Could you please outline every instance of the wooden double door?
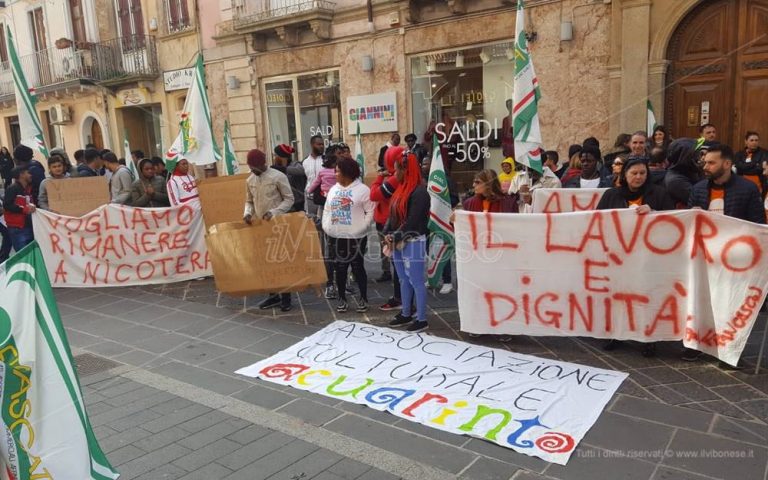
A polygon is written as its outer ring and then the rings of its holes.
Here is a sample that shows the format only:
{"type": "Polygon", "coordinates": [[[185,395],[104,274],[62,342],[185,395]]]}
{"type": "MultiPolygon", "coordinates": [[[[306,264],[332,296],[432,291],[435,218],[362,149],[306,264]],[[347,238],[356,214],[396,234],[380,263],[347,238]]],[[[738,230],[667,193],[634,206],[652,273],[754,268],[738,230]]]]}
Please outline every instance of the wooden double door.
{"type": "Polygon", "coordinates": [[[730,144],[736,149],[743,148],[745,131],[752,130],[759,132],[768,140],[768,0],[705,0],[684,19],[671,40],[667,57],[671,62],[667,78],[665,119],[674,137],[697,137],[699,124],[710,123],[717,125],[719,141],[730,144]]]}

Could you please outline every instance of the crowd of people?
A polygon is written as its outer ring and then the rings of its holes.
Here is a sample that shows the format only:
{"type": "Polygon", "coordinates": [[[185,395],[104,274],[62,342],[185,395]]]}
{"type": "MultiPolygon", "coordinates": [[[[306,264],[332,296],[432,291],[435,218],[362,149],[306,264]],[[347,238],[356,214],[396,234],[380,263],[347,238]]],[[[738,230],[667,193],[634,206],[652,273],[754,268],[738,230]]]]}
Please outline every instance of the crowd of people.
{"type": "MultiPolygon", "coordinates": [[[[361,168],[345,143],[327,145],[319,134],[311,138],[309,155],[299,162],[291,145],[278,145],[273,149],[271,165],[263,151],[254,148],[246,156],[251,174],[246,181],[247,195],[243,218],[249,225],[255,219],[267,220],[291,212],[304,212],[316,222],[322,242],[327,276],[325,298],[336,301],[337,312],[368,311],[368,280],[364,259],[368,249],[369,230],[374,224],[380,242],[382,275],[374,281],[392,285],[392,296],[378,309],[397,312],[389,325],[417,333],[428,329],[426,273],[430,200],[426,187],[432,157],[429,149],[417,143],[416,134],[405,135],[406,146],[401,146],[399,133],[380,149],[378,175],[369,188],[363,181],[361,168]]],[[[474,212],[531,213],[534,190],[541,188],[606,188],[597,209],[634,208],[639,215],[662,210],[698,208],[760,224],[766,223],[768,180],[768,153],[759,146],[759,133],[746,132],[744,146],[737,151],[717,141],[717,128],[709,123],[700,127],[700,138],[671,139],[664,126],[656,127],[649,137],[644,131],[620,135],[604,156],[598,140],[592,137],[571,146],[563,160],[555,150],[544,152],[542,173],[515,163],[510,157],[500,163],[500,173],[489,168],[477,172],[462,201],[455,181],[448,176],[451,206],[474,212]]],[[[17,251],[33,239],[31,215],[37,208],[50,209],[47,182],[77,176],[108,176],[112,202],[144,208],[183,204],[201,208],[196,185],[189,163],[183,158],[169,175],[161,158],[146,159],[139,150],[131,155],[139,178],[112,152],[88,147],[73,154],[77,164],[72,166],[65,151],[52,151],[48,163],[48,178],[41,163],[33,159],[32,150],[22,144],[10,156],[7,149],[0,150],[0,168],[5,186],[4,206],[7,229],[0,223],[3,240],[0,261],[8,257],[11,246],[17,251]]],[[[283,311],[292,310],[291,293],[271,293],[260,305],[261,309],[279,308],[283,311]]],[[[441,295],[453,291],[450,263],[443,271],[441,295]]],[[[642,351],[645,356],[654,355],[654,344],[647,344],[642,351]]],[[[687,351],[684,358],[694,360],[699,352],[687,351]]],[[[621,342],[609,341],[605,349],[615,349],[621,342]]]]}
{"type": "Polygon", "coordinates": [[[64,149],[52,149],[47,160],[47,169],[34,156],[34,151],[26,145],[18,145],[11,155],[6,147],[0,148],[0,174],[2,178],[3,195],[0,206],[0,242],[0,264],[8,258],[12,250],[19,251],[33,240],[32,213],[38,208],[55,212],[55,206],[52,207],[49,193],[51,181],[82,177],[105,177],[108,181],[111,203],[144,208],[166,207],[175,204],[198,201],[195,179],[189,175],[189,163],[183,159],[170,176],[165,169],[165,164],[160,157],[146,158],[140,150],[132,151],[130,159],[119,158],[112,151],[104,149],[100,150],[90,143],[86,148],[74,152],[74,165],[64,149]],[[128,168],[126,161],[134,163],[135,169],[128,168]]]}

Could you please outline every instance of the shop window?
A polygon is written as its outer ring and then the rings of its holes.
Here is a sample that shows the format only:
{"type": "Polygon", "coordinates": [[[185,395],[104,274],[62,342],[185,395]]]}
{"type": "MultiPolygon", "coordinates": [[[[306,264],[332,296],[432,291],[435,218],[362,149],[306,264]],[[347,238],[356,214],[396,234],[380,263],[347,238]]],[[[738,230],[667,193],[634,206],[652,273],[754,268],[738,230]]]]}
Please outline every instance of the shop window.
{"type": "Polygon", "coordinates": [[[280,144],[290,144],[297,149],[298,157],[305,158],[310,152],[310,137],[319,134],[324,138],[326,145],[343,141],[343,133],[338,70],[324,72],[302,75],[286,79],[265,82],[265,93],[270,145],[270,149],[280,144]]]}
{"type": "Polygon", "coordinates": [[[431,146],[433,133],[438,136],[444,163],[457,181],[467,188],[475,171],[485,168],[498,169],[503,158],[513,154],[510,111],[507,100],[511,99],[514,79],[513,45],[510,41],[491,45],[479,46],[453,51],[411,57],[411,113],[414,132],[424,145],[431,146]]]}

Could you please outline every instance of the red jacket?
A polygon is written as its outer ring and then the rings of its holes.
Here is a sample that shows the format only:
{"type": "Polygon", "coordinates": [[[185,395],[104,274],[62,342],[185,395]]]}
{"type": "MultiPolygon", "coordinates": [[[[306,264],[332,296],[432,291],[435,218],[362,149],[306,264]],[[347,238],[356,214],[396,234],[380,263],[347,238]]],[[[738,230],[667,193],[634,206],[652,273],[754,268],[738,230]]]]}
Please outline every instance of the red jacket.
{"type": "Polygon", "coordinates": [[[399,185],[396,177],[379,175],[371,186],[370,197],[376,204],[374,211],[374,221],[379,225],[384,225],[388,220],[390,212],[390,201],[392,196],[399,185]]]}
{"type": "Polygon", "coordinates": [[[7,226],[14,228],[23,228],[31,226],[31,215],[29,211],[29,205],[32,205],[32,184],[25,188],[19,183],[15,182],[5,191],[4,207],[5,211],[4,215],[7,226]]]}

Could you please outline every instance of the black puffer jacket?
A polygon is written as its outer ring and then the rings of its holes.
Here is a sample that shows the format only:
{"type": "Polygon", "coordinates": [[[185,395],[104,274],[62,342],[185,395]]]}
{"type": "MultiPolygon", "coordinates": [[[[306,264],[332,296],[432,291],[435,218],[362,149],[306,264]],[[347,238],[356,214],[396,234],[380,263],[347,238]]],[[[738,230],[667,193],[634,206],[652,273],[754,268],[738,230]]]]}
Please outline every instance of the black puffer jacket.
{"type": "MultiPolygon", "coordinates": [[[[728,182],[724,183],[724,215],[761,224],[766,224],[766,217],[763,202],[757,186],[748,180],[736,175],[732,175],[728,182]]],[[[709,180],[702,180],[693,186],[689,200],[689,207],[698,207],[705,210],[709,210],[710,196],[710,188],[713,186],[709,180]]]]}

